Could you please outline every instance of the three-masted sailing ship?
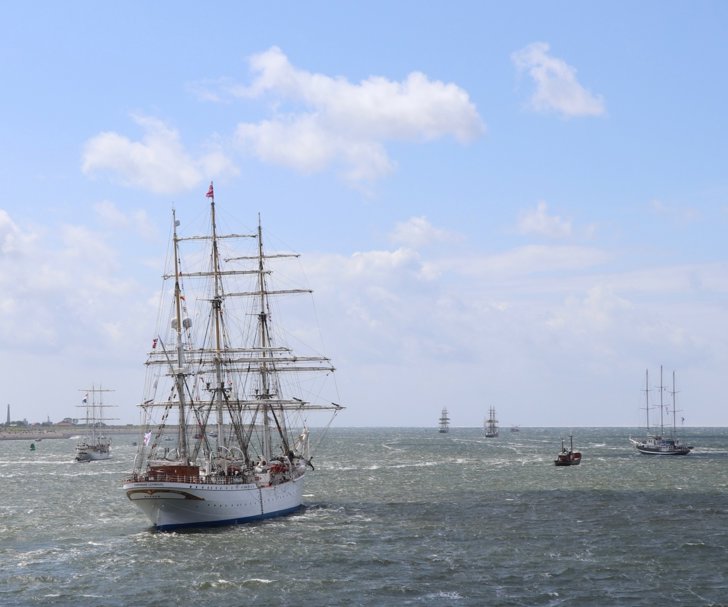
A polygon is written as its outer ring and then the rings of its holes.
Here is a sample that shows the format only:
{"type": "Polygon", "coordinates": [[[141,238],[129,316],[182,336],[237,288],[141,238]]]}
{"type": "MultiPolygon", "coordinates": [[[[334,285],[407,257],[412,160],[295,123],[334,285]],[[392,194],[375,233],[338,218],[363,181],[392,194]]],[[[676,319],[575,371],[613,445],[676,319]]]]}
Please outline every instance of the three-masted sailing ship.
{"type": "Polygon", "coordinates": [[[496,418],[496,413],[494,407],[490,407],[489,412],[489,416],[484,422],[484,436],[487,438],[494,438],[499,436],[498,422],[496,418]]]}
{"type": "Polygon", "coordinates": [[[103,403],[103,393],[114,391],[111,390],[93,386],[89,389],[83,390],[85,394],[79,406],[85,409],[85,434],[76,445],[75,462],[86,462],[102,460],[111,458],[111,438],[104,432],[105,422],[113,418],[104,417],[103,412],[105,408],[113,406],[103,403]]]}
{"type": "Polygon", "coordinates": [[[314,402],[322,393],[322,382],[303,378],[331,376],[335,370],[328,358],[318,355],[296,355],[281,339],[272,318],[278,296],[312,292],[304,289],[275,289],[269,284],[275,263],[298,255],[265,251],[261,223],[253,234],[219,234],[212,183],[206,196],[210,199],[210,223],[208,235],[182,237],[178,232],[179,223],[173,211],[171,270],[163,277],[171,286],[171,307],[159,314],[166,320],[167,330],[156,335],[146,362],[148,373],[145,400],[139,405],[145,422],[132,474],[122,484],[129,499],[148,517],[157,530],[241,523],[293,513],[302,506],[305,475],[312,468],[307,415],[313,411],[328,411],[329,423],[342,407],[334,402],[314,402]],[[182,247],[202,244],[207,265],[194,268],[183,265],[182,247]],[[243,256],[229,255],[223,250],[242,239],[255,243],[253,254],[243,256]]]}
{"type": "Polygon", "coordinates": [[[648,455],[687,455],[693,450],[692,446],[682,444],[677,436],[676,425],[676,405],[675,372],[672,378],[673,385],[672,392],[672,417],[673,421],[669,436],[665,436],[664,412],[666,407],[663,401],[664,388],[661,365],[660,370],[660,406],[660,420],[659,433],[651,429],[649,415],[650,407],[648,370],[645,375],[646,417],[647,436],[641,440],[635,440],[630,437],[630,441],[640,453],[648,455]]]}
{"type": "Polygon", "coordinates": [[[442,408],[441,415],[439,419],[439,427],[438,429],[440,433],[449,433],[449,427],[450,420],[447,408],[442,408]]]}

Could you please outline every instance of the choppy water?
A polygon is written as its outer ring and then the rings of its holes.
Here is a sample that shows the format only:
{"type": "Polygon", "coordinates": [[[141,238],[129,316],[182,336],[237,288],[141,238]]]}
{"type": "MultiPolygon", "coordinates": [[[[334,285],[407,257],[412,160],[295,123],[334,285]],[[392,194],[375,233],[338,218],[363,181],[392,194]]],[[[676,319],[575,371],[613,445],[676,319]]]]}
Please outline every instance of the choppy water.
{"type": "Polygon", "coordinates": [[[0,441],[0,605],[7,606],[272,606],[555,606],[728,605],[728,429],[692,429],[683,436],[697,448],[689,457],[655,458],[638,455],[628,443],[628,429],[575,429],[575,447],[583,452],[582,466],[558,469],[553,464],[563,430],[522,428],[520,433],[503,432],[499,439],[484,439],[478,429],[455,429],[443,436],[434,429],[334,429],[329,432],[307,481],[307,508],[297,515],[246,526],[179,533],[155,533],[123,494],[120,484],[133,459],[132,435],[114,437],[114,460],[81,464],[72,462],[74,440],[44,440],[30,453],[28,441],[0,441]]]}

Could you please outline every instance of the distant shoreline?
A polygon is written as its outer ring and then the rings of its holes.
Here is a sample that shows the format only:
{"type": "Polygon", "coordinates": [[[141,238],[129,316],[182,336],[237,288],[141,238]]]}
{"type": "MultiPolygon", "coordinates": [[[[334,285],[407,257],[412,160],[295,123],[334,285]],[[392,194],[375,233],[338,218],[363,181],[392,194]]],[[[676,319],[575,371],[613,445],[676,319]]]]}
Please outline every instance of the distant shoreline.
{"type": "MultiPolygon", "coordinates": [[[[87,428],[82,427],[71,427],[60,429],[43,428],[39,429],[35,428],[22,428],[6,429],[0,430],[0,440],[32,440],[37,441],[45,439],[68,439],[74,436],[87,434],[87,428]]],[[[140,430],[138,426],[113,426],[103,428],[103,432],[107,434],[136,434],[140,430]]]]}
{"type": "MultiPolygon", "coordinates": [[[[0,441],[7,440],[68,439],[76,436],[83,436],[88,432],[84,426],[56,428],[52,427],[35,427],[0,429],[0,441]]],[[[336,426],[337,430],[351,431],[362,430],[430,430],[437,432],[437,426],[336,426]]],[[[645,428],[637,426],[573,426],[568,429],[576,434],[580,430],[603,429],[607,428],[624,430],[625,432],[644,433],[645,428]]],[[[124,426],[107,426],[102,429],[107,434],[139,434],[142,430],[140,426],[134,425],[124,426]]],[[[519,426],[520,433],[545,430],[563,429],[563,426],[519,426]]],[[[680,428],[679,432],[724,429],[724,426],[686,426],[680,428]]],[[[451,426],[450,430],[483,430],[477,426],[451,426]]],[[[501,428],[502,436],[510,435],[507,429],[501,428]]],[[[319,430],[319,428],[311,426],[310,430],[319,430]]],[[[177,428],[172,425],[168,429],[177,428]]]]}

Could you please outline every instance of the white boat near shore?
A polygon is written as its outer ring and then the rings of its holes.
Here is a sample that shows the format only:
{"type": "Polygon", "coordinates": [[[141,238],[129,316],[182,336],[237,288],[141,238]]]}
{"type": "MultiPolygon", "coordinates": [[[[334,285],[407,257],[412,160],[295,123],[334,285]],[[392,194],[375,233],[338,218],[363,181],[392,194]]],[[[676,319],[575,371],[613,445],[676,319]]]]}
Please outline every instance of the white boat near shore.
{"type": "Polygon", "coordinates": [[[84,390],[85,394],[83,398],[81,407],[85,408],[86,414],[85,420],[86,424],[86,434],[82,436],[76,446],[75,462],[87,462],[111,459],[111,438],[105,433],[104,409],[111,406],[103,402],[103,394],[113,391],[93,386],[91,388],[84,390]]]}

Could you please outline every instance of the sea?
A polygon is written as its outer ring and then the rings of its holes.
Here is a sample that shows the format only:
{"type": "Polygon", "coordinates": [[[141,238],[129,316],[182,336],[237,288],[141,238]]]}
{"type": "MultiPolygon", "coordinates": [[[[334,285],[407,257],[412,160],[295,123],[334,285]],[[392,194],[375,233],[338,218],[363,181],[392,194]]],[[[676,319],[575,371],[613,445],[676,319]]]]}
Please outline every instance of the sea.
{"type": "Polygon", "coordinates": [[[307,478],[304,509],[292,515],[252,524],[181,532],[155,532],[122,492],[121,482],[133,465],[136,435],[114,435],[110,461],[74,463],[74,439],[41,440],[31,452],[29,441],[0,441],[0,604],[4,606],[134,607],[343,606],[468,606],[632,607],[662,605],[728,606],[728,428],[688,428],[680,436],[695,449],[689,456],[669,458],[639,455],[627,438],[641,431],[627,428],[521,428],[519,432],[501,431],[499,438],[485,438],[480,428],[454,428],[442,435],[434,428],[334,428],[312,432],[312,440],[323,439],[307,478]],[[556,467],[552,462],[570,433],[583,458],[580,466],[556,467]]]}

